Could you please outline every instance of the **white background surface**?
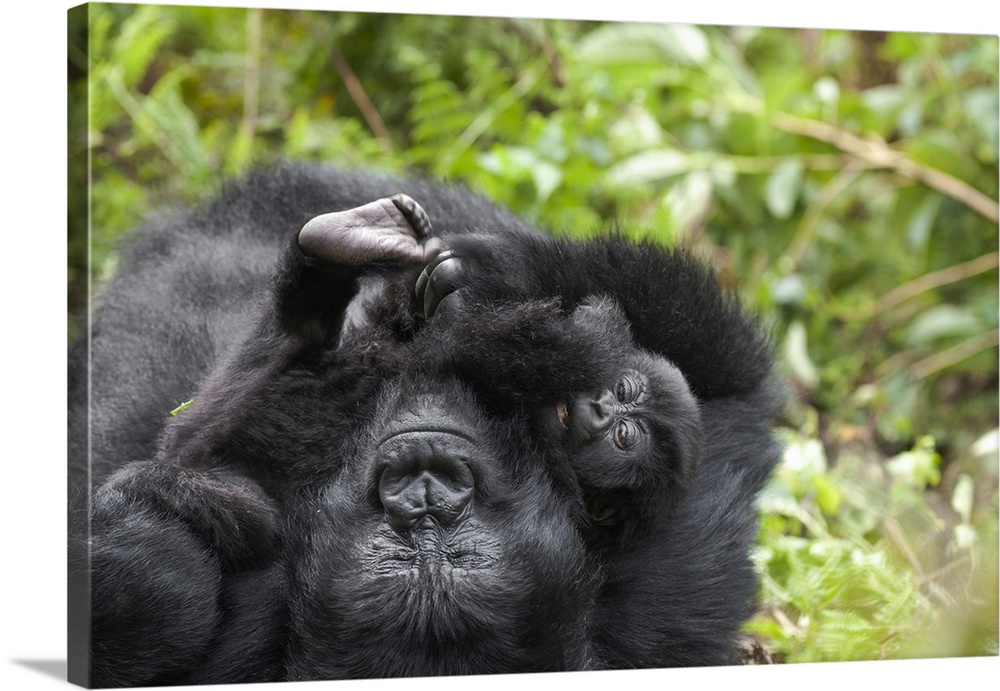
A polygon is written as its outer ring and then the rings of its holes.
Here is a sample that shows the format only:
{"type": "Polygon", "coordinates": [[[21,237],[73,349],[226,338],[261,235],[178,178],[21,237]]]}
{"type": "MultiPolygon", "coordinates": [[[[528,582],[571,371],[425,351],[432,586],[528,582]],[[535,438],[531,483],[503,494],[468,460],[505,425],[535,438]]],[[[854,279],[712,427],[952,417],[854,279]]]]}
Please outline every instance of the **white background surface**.
{"type": "MultiPolygon", "coordinates": [[[[65,274],[66,10],[73,4],[51,0],[17,0],[5,4],[0,28],[0,91],[2,199],[4,211],[0,243],[3,314],[0,331],[0,428],[4,441],[0,457],[2,536],[0,618],[3,640],[0,652],[0,688],[18,690],[65,688],[65,559],[65,274]]],[[[739,24],[998,34],[997,11],[993,0],[952,0],[918,3],[836,0],[818,8],[808,2],[709,0],[682,2],[615,0],[611,3],[504,0],[469,2],[376,0],[230,1],[194,0],[187,4],[282,7],[435,13],[665,21],[733,25],[739,24]]],[[[337,688],[467,688],[552,687],[713,688],[717,686],[772,689],[876,688],[941,690],[990,688],[1000,676],[998,658],[963,660],[776,666],[772,667],[575,674],[385,682],[339,682],[337,688]]],[[[290,689],[287,685],[269,684],[205,688],[290,689]]],[[[334,683],[318,682],[295,688],[334,688],[334,683]]]]}

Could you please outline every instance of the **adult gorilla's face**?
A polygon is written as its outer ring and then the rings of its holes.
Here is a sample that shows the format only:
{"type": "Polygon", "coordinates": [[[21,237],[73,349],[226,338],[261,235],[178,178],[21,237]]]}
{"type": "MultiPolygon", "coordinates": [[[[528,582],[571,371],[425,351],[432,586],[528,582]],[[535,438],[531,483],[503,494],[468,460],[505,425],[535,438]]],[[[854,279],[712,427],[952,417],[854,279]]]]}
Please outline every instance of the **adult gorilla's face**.
{"type": "Polygon", "coordinates": [[[586,668],[588,656],[584,623],[594,592],[594,573],[572,518],[578,514],[575,489],[556,480],[565,473],[547,466],[532,450],[527,421],[514,416],[500,419],[483,414],[471,393],[457,382],[412,376],[385,385],[372,418],[345,451],[342,470],[297,519],[303,524],[291,532],[305,534],[293,562],[291,679],[484,673],[586,668]]]}

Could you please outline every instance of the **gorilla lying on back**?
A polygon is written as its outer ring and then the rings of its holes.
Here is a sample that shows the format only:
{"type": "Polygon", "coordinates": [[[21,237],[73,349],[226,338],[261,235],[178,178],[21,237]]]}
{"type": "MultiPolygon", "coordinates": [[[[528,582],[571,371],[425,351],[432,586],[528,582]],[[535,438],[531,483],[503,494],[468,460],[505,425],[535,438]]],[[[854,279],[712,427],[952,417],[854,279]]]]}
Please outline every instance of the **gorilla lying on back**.
{"type": "MultiPolygon", "coordinates": [[[[71,533],[71,583],[88,573],[91,638],[83,654],[71,645],[71,669],[89,655],[89,683],[102,686],[647,667],[727,663],[738,628],[752,610],[755,584],[747,553],[755,534],[752,500],[777,457],[768,429],[778,401],[769,381],[770,354],[756,326],[704,267],[687,255],[612,239],[578,244],[543,237],[512,215],[464,192],[411,181],[382,179],[317,167],[283,166],[231,186],[209,207],[156,221],[140,232],[92,319],[92,338],[70,352],[70,479],[86,479],[88,427],[91,456],[90,536],[82,519],[71,533]],[[164,412],[193,397],[192,405],[164,423],[164,412]],[[628,450],[642,450],[641,461],[629,464],[628,450]],[[92,360],[89,408],[85,364],[92,360]],[[428,264],[439,242],[448,252],[428,264]]],[[[85,628],[87,613],[71,610],[71,634],[85,628]]],[[[86,516],[86,497],[71,497],[72,516],[86,516]]]]}

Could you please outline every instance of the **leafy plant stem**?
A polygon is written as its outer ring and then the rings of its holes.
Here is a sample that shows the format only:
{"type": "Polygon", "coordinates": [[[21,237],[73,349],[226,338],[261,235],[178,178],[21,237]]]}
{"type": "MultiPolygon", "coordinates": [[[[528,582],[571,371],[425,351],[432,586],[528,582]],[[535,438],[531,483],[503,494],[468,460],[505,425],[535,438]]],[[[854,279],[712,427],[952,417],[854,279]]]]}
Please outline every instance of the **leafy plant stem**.
{"type": "Polygon", "coordinates": [[[829,205],[854,182],[867,167],[863,162],[853,159],[824,186],[805,212],[794,237],[785,255],[790,261],[792,266],[798,268],[811,243],[819,222],[829,205]]]}
{"type": "Polygon", "coordinates": [[[192,172],[184,162],[184,158],[180,155],[162,130],[154,126],[147,115],[143,106],[130,91],[124,82],[121,68],[115,66],[105,71],[104,76],[110,92],[118,103],[127,114],[137,129],[147,134],[166,158],[180,171],[186,175],[192,172]]]}
{"type": "Polygon", "coordinates": [[[886,518],[884,522],[886,532],[892,541],[903,553],[907,561],[913,570],[918,580],[923,579],[925,575],[922,565],[911,547],[902,529],[897,521],[892,518],[886,518]]]}
{"type": "Polygon", "coordinates": [[[503,112],[530,91],[538,79],[540,72],[532,66],[527,69],[519,80],[510,88],[490,104],[474,119],[451,147],[444,153],[439,169],[446,173],[450,171],[454,163],[489,127],[492,122],[503,112]]]}

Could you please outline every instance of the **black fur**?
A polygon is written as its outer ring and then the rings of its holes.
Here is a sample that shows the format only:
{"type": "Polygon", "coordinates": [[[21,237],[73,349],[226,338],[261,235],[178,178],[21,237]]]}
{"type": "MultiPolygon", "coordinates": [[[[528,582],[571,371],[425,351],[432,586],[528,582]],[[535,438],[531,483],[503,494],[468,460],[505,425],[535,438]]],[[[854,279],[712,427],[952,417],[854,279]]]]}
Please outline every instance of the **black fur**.
{"type": "Polygon", "coordinates": [[[71,563],[91,574],[91,683],[104,686],[721,664],[728,662],[735,633],[751,611],[755,585],[747,553],[755,533],[752,500],[778,456],[768,428],[779,399],[769,383],[770,353],[756,326],[700,263],[686,254],[609,239],[582,244],[546,238],[509,213],[463,191],[308,166],[285,166],[255,174],[203,208],[162,217],[138,232],[92,318],[92,339],[73,346],[70,363],[70,457],[73,486],[94,489],[71,497],[71,563]],[[537,432],[536,405],[581,391],[636,345],[627,337],[598,334],[574,321],[575,308],[596,296],[611,296],[623,307],[637,345],[677,364],[699,401],[703,440],[697,467],[666,521],[594,549],[586,510],[589,490],[571,456],[556,452],[537,432]],[[300,228],[316,215],[356,207],[403,191],[424,207],[438,236],[470,262],[473,288],[465,292],[468,320],[427,320],[412,288],[422,267],[388,259],[357,268],[305,256],[294,241],[300,228]],[[366,309],[351,307],[360,285],[374,287],[366,309]],[[191,398],[192,405],[171,419],[166,413],[191,398]],[[88,407],[86,366],[92,362],[88,407]]]}

